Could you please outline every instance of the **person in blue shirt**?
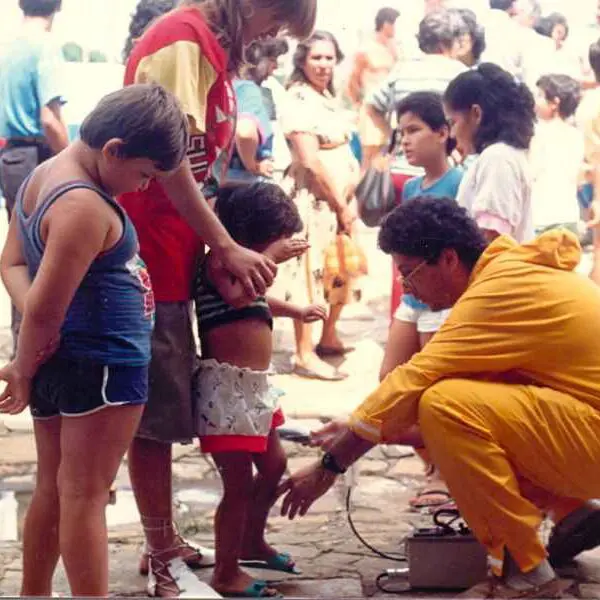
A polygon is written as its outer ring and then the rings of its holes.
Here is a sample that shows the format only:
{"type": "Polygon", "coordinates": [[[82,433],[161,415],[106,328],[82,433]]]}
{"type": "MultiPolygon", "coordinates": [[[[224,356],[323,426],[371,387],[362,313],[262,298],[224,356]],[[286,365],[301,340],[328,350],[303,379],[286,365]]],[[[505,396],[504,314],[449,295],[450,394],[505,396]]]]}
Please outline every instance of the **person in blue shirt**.
{"type": "MultiPolygon", "coordinates": [[[[460,167],[451,167],[449,157],[454,148],[454,142],[450,137],[450,129],[444,113],[441,94],[424,91],[411,94],[397,104],[398,133],[401,137],[402,150],[409,164],[424,169],[424,174],[411,179],[404,184],[402,195],[402,203],[409,202],[413,198],[427,196],[442,198],[456,198],[464,170],[460,167]]],[[[404,294],[391,326],[380,372],[381,379],[398,366],[406,362],[430,340],[445,320],[448,311],[433,311],[410,294],[404,294]]],[[[442,481],[433,481],[410,502],[413,508],[444,504],[451,499],[442,481]]],[[[417,272],[418,267],[408,276],[405,281],[417,272]]]]}
{"type": "Polygon", "coordinates": [[[238,110],[238,119],[236,129],[235,145],[224,185],[236,185],[271,179],[274,171],[273,152],[274,133],[271,120],[272,102],[267,90],[261,87],[262,83],[271,75],[277,66],[278,55],[287,51],[287,43],[284,47],[276,39],[253,43],[246,52],[248,63],[242,71],[242,77],[233,81],[238,110]]]}
{"type": "Polygon", "coordinates": [[[67,128],[62,118],[61,108],[65,101],[61,87],[60,71],[63,60],[60,47],[54,44],[50,33],[56,13],[61,9],[61,0],[20,0],[19,5],[24,15],[22,28],[18,35],[8,44],[0,59],[0,136],[8,140],[0,161],[0,183],[10,217],[18,189],[23,181],[37,165],[65,148],[69,142],[67,128]]]}
{"type": "MultiPolygon", "coordinates": [[[[68,131],[61,114],[61,107],[66,102],[62,94],[59,72],[63,61],[60,47],[54,46],[50,33],[55,16],[61,7],[61,0],[20,0],[19,5],[24,15],[23,27],[14,40],[8,43],[0,59],[0,137],[7,141],[0,157],[0,190],[5,199],[9,220],[21,184],[38,165],[65,148],[69,144],[68,131]]],[[[20,323],[20,318],[13,306],[11,324],[14,351],[20,323]]]]}

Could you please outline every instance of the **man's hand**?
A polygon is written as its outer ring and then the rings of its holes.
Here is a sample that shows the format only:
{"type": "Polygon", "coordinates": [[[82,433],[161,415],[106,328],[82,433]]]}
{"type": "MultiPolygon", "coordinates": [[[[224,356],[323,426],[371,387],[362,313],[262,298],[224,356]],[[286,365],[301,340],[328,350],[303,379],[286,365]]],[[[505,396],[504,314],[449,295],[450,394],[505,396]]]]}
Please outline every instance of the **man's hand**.
{"type": "Polygon", "coordinates": [[[328,423],[322,428],[315,432],[311,432],[310,437],[311,438],[310,445],[313,446],[319,447],[326,451],[329,451],[340,436],[348,430],[348,423],[346,419],[334,419],[328,423]]]}
{"type": "Polygon", "coordinates": [[[225,269],[241,282],[247,295],[253,299],[260,295],[264,295],[273,282],[277,271],[277,267],[273,261],[267,257],[238,245],[234,244],[218,255],[225,269]]]}
{"type": "Polygon", "coordinates": [[[0,396],[0,413],[15,415],[20,413],[28,406],[30,398],[31,383],[31,379],[24,377],[17,368],[13,361],[0,370],[0,381],[5,381],[7,385],[0,396]]]}
{"type": "Polygon", "coordinates": [[[328,313],[327,309],[324,305],[313,304],[301,309],[301,318],[300,320],[304,323],[312,323],[316,322],[320,320],[323,321],[327,319],[328,313]]]}
{"type": "Polygon", "coordinates": [[[290,520],[294,519],[297,515],[304,516],[312,504],[329,490],[335,481],[336,475],[332,472],[326,470],[321,466],[320,461],[299,471],[292,475],[279,486],[277,493],[278,496],[284,496],[281,509],[281,516],[288,516],[290,520]]]}
{"type": "Polygon", "coordinates": [[[265,251],[264,254],[273,260],[277,265],[291,259],[302,255],[309,249],[310,245],[306,239],[288,238],[282,238],[269,245],[265,251]]]}

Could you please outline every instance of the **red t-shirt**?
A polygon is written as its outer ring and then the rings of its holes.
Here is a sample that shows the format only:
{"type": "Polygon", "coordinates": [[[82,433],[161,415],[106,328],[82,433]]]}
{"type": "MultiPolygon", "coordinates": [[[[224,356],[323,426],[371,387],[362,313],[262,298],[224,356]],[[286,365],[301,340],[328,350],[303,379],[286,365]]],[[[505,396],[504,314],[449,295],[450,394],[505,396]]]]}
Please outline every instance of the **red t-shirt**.
{"type": "MultiPolygon", "coordinates": [[[[233,86],[227,72],[228,57],[196,8],[188,7],[171,12],[157,21],[136,44],[126,65],[125,84],[157,82],[176,96],[193,125],[188,156],[196,180],[201,186],[212,173],[219,173],[227,166],[235,128],[236,108],[233,86]]],[[[156,299],[160,302],[176,302],[189,300],[197,255],[202,248],[202,242],[175,209],[159,183],[153,181],[147,190],[122,195],[120,201],[135,225],[140,241],[140,252],[149,269],[156,299]]]]}

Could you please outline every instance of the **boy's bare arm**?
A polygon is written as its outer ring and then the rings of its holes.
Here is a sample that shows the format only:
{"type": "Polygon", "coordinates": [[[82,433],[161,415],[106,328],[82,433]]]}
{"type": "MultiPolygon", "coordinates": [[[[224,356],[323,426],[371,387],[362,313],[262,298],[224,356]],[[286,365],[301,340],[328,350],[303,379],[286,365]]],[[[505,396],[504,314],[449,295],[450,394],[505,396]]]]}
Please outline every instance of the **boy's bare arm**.
{"type": "Polygon", "coordinates": [[[46,216],[47,231],[44,254],[38,271],[25,297],[23,316],[15,365],[21,376],[27,378],[33,377],[39,365],[39,358],[58,338],[68,309],[77,290],[95,258],[103,251],[111,225],[110,208],[90,190],[75,190],[68,193],[50,208],[46,216]],[[83,195],[92,196],[81,201],[83,195]]]}
{"type": "Polygon", "coordinates": [[[23,314],[26,295],[31,285],[31,281],[25,259],[23,253],[21,242],[19,238],[17,220],[15,214],[13,213],[4,247],[0,259],[0,273],[4,284],[13,304],[19,313],[23,314]]]}

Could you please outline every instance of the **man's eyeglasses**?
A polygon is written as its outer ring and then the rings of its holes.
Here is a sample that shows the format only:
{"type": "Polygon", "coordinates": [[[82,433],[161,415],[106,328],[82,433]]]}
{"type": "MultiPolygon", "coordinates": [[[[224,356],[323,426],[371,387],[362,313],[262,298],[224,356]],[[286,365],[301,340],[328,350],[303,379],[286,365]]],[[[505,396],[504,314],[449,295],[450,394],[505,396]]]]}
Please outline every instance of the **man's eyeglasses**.
{"type": "Polygon", "coordinates": [[[406,275],[400,274],[398,279],[403,285],[407,285],[410,287],[414,287],[412,283],[412,279],[421,268],[428,262],[425,259],[414,268],[406,275]]]}

